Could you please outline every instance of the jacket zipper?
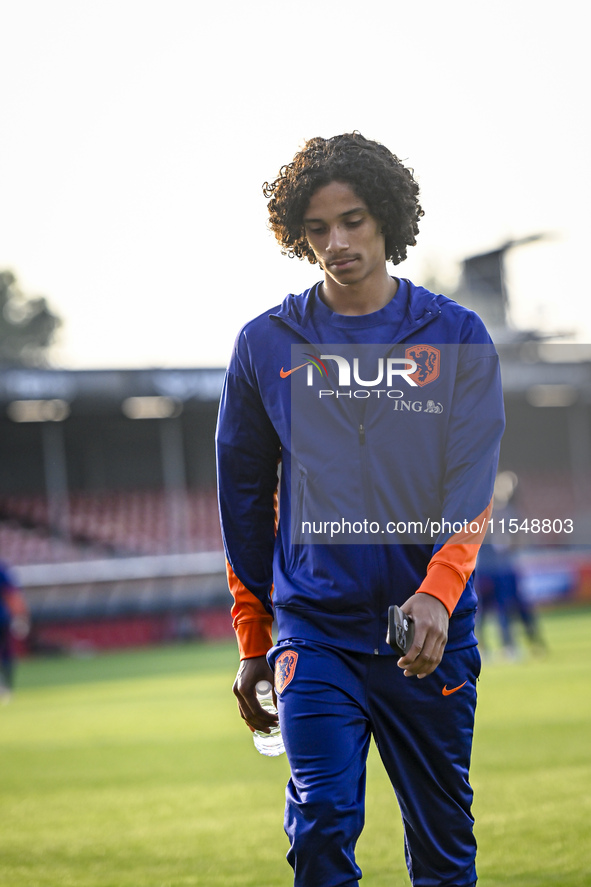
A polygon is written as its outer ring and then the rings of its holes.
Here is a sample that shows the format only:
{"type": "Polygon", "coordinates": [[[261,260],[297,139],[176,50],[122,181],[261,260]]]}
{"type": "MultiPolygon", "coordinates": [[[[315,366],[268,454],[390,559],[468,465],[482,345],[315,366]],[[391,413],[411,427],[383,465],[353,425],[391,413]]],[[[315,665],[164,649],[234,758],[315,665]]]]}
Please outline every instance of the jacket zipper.
{"type": "MultiPolygon", "coordinates": [[[[359,423],[358,427],[359,443],[362,450],[361,454],[362,472],[362,481],[366,508],[373,503],[373,491],[369,476],[369,470],[368,461],[370,457],[366,447],[366,431],[363,423],[359,423]]],[[[371,545],[371,556],[373,560],[378,583],[377,599],[378,603],[378,612],[380,611],[382,604],[383,573],[381,567],[380,559],[375,545],[371,545]]],[[[374,652],[375,656],[379,654],[380,638],[379,631],[375,639],[374,652]]]]}

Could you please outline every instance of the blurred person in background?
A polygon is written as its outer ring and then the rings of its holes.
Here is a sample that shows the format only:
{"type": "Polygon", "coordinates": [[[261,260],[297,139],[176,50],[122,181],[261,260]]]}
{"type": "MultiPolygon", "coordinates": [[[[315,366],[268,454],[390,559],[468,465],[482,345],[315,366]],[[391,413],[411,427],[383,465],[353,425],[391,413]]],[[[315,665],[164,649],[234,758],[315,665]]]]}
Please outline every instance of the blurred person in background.
{"type": "Polygon", "coordinates": [[[514,624],[516,620],[521,624],[527,640],[533,652],[542,654],[548,650],[542,634],[535,609],[523,592],[515,556],[519,545],[519,535],[507,532],[499,534],[498,530],[502,520],[507,528],[511,519],[520,521],[520,514],[515,502],[515,494],[518,483],[517,475],[511,471],[501,471],[495,480],[493,518],[498,532],[487,535],[478,555],[475,584],[479,600],[477,624],[477,634],[482,651],[488,654],[490,646],[486,637],[485,625],[493,614],[497,618],[503,654],[510,660],[519,658],[521,654],[520,644],[515,635],[514,624]]]}
{"type": "Polygon", "coordinates": [[[14,686],[15,654],[14,645],[15,639],[23,639],[29,631],[28,609],[23,595],[4,563],[0,561],[0,701],[6,702],[10,700],[14,686]]]}

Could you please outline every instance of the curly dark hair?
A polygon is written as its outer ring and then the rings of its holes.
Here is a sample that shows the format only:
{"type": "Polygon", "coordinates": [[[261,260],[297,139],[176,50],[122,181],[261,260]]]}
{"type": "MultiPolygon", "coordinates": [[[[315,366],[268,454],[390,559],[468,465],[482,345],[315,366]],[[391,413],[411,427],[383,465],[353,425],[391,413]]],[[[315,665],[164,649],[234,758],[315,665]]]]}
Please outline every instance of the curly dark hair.
{"type": "Polygon", "coordinates": [[[408,246],[415,245],[418,232],[418,220],[425,214],[418,201],[419,187],[413,176],[413,170],[404,166],[399,159],[380,143],[366,139],[358,131],[328,138],[311,138],[295,156],[293,162],[282,167],[276,180],[263,184],[263,194],[268,198],[269,226],[282,248],[282,252],[291,257],[306,258],[314,265],[316,259],[304,233],[303,218],[312,195],[320,188],[334,181],[347,183],[366,204],[370,212],[381,224],[385,236],[386,258],[396,265],[406,259],[408,246]]]}

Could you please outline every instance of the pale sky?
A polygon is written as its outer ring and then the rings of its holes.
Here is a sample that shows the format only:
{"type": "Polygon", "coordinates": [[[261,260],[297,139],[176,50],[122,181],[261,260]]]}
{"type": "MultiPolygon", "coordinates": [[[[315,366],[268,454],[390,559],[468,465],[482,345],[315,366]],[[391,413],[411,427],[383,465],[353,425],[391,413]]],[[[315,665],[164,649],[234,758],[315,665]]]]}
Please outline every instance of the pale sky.
{"type": "Polygon", "coordinates": [[[196,0],[6,0],[0,7],[0,269],[12,268],[28,295],[45,295],[65,322],[53,362],[69,368],[226,365],[236,332],[245,321],[319,279],[318,267],[285,258],[266,228],[266,204],[261,188],[309,137],[356,130],[385,144],[416,170],[425,212],[417,245],[395,273],[420,283],[431,267],[450,287],[461,258],[533,233],[551,232],[554,238],[513,251],[508,265],[515,323],[575,332],[580,341],[591,341],[591,300],[587,294],[588,208],[590,203],[587,21],[581,2],[418,0],[411,2],[320,0],[203,3],[196,0]]]}

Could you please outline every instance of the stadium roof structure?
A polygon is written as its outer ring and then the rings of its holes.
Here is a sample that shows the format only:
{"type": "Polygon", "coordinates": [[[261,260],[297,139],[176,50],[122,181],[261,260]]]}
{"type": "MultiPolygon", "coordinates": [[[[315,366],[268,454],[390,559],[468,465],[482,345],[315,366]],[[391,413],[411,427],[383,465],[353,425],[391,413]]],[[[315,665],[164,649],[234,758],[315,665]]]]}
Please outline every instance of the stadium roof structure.
{"type": "Polygon", "coordinates": [[[511,240],[487,252],[470,256],[463,260],[459,283],[456,292],[450,294],[458,302],[475,311],[483,320],[494,341],[499,345],[523,342],[572,337],[572,331],[567,331],[544,334],[538,330],[517,328],[511,322],[511,301],[506,272],[506,256],[511,250],[530,243],[550,239],[552,235],[545,233],[536,233],[529,236],[511,240]]]}
{"type": "Polygon", "coordinates": [[[216,368],[70,370],[20,367],[0,369],[0,406],[5,408],[14,401],[35,400],[58,400],[67,403],[71,411],[78,412],[120,409],[122,404],[130,397],[168,398],[173,402],[189,407],[197,404],[218,402],[224,378],[224,369],[216,368]]]}

